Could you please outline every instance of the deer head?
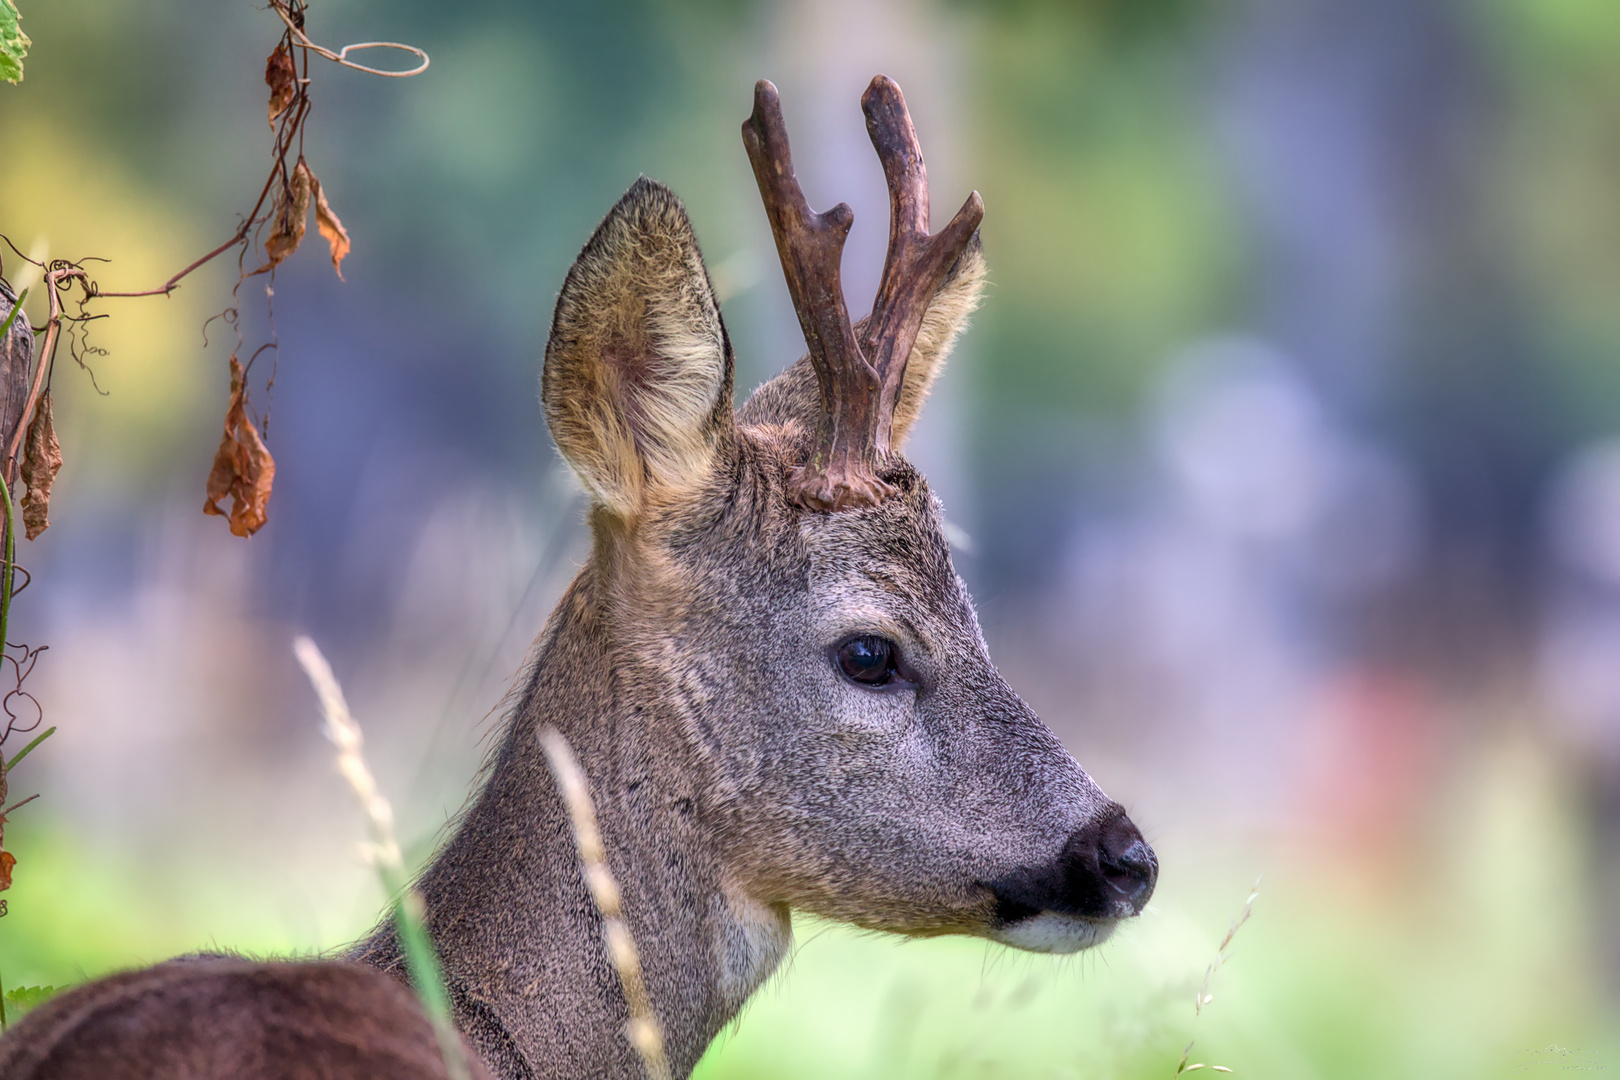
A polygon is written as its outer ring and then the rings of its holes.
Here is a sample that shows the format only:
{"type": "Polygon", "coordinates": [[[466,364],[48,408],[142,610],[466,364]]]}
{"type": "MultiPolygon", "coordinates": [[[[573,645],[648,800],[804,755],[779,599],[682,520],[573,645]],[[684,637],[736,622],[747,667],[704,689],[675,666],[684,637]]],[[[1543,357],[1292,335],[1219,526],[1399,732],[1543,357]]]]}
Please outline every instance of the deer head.
{"type": "Polygon", "coordinates": [[[870,928],[916,935],[967,932],[1037,951],[1069,952],[1101,941],[1119,919],[1138,914],[1154,887],[1157,860],[1119,804],[1110,801],[996,671],[942,532],[940,505],[900,451],[952,343],[978,302],[985,271],[977,230],[984,208],[974,192],[942,232],[930,236],[925,164],[899,86],[879,75],[861,100],[892,199],[888,255],[871,316],[852,325],[838,276],[850,207],[812,212],[795,177],[776,87],[761,80],[743,136],[810,353],[734,410],[732,349],[690,223],[674,194],[644,178],[617,204],[580,255],[561,290],[544,366],[543,404],[558,447],[593,495],[595,594],[611,627],[616,685],[668,721],[649,724],[644,752],[657,756],[666,737],[697,775],[694,808],[733,887],[771,911],[797,908],[870,928]]]}

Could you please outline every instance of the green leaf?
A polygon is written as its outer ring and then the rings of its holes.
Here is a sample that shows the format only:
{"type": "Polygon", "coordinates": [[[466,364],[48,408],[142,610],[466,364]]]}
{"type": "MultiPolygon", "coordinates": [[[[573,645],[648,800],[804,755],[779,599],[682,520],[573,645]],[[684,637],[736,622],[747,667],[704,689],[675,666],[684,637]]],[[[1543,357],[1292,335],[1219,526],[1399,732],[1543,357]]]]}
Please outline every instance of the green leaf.
{"type": "MultiPolygon", "coordinates": [[[[26,755],[49,737],[55,733],[56,727],[52,726],[32,740],[20,751],[4,764],[4,772],[9,773],[26,755]]],[[[0,4],[6,1],[0,0],[0,4]]]]}
{"type": "MultiPolygon", "coordinates": [[[[5,320],[0,325],[0,341],[3,341],[13,322],[21,309],[30,289],[24,288],[17,298],[5,320]]],[[[10,0],[0,0],[0,3],[6,3],[10,0]]]]}
{"type": "Polygon", "coordinates": [[[30,38],[19,27],[20,15],[12,0],[0,0],[0,79],[15,84],[23,80],[23,61],[31,44],[30,38]]]}
{"type": "MultiPolygon", "coordinates": [[[[4,998],[9,1010],[14,1009],[19,1012],[24,1012],[38,1006],[64,990],[66,987],[42,986],[25,986],[11,989],[5,992],[4,998]]],[[[7,0],[0,0],[1,5],[7,0]]]]}

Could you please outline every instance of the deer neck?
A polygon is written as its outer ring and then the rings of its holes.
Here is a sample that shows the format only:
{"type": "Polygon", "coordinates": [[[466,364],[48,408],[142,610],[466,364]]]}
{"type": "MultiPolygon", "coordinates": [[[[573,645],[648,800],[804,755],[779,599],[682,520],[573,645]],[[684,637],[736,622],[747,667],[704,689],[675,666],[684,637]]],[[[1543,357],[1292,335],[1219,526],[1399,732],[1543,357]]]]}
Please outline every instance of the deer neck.
{"type": "MultiPolygon", "coordinates": [[[[498,1076],[641,1076],[642,1067],[622,1033],[628,1010],[603,944],[601,920],[584,887],[569,824],[535,736],[540,726],[553,723],[568,737],[588,778],[608,854],[676,1076],[686,1076],[715,1035],[777,966],[791,938],[788,910],[755,902],[737,886],[718,857],[720,846],[699,809],[708,769],[683,732],[693,728],[645,666],[621,663],[592,560],[570,587],[543,635],[523,696],[480,790],[450,839],[422,875],[420,886],[461,1029],[498,1076]]],[[[391,925],[385,922],[354,954],[405,979],[403,963],[391,925]]]]}

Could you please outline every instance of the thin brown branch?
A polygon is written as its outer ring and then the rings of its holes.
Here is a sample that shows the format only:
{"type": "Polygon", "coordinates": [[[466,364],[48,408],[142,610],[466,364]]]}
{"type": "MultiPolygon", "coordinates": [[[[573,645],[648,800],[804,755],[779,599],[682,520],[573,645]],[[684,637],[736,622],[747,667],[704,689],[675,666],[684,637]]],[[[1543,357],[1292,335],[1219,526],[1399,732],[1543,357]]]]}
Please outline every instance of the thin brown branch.
{"type": "MultiPolygon", "coordinates": [[[[285,153],[278,140],[277,166],[273,167],[251,211],[230,239],[173,275],[160,287],[148,290],[129,292],[104,292],[92,289],[93,296],[108,298],[123,298],[170,294],[182,279],[224,253],[246,241],[252,228],[257,222],[259,213],[268,197],[281,170],[285,153]]],[[[297,117],[300,122],[308,107],[307,96],[297,117]]]]}
{"type": "Polygon", "coordinates": [[[288,35],[297,46],[313,52],[328,60],[365,73],[386,77],[397,78],[411,77],[426,71],[430,63],[427,52],[417,47],[395,42],[366,42],[347,45],[335,52],[315,44],[307,37],[290,10],[282,0],[272,0],[272,8],[287,26],[288,35]],[[359,64],[347,59],[348,52],[377,48],[393,49],[413,53],[420,61],[417,67],[402,71],[388,71],[359,64]]]}
{"type": "Polygon", "coordinates": [[[247,225],[245,223],[232,238],[212,251],[198,259],[174,275],[159,287],[147,290],[118,292],[96,291],[91,295],[101,298],[128,298],[160,295],[167,296],[176,288],[182,279],[220,255],[246,240],[247,225]]]}
{"type": "Polygon", "coordinates": [[[0,234],[0,238],[16,255],[27,263],[36,267],[43,269],[44,264],[37,260],[25,254],[19,249],[15,245],[8,236],[4,234],[0,234]]]}
{"type": "Polygon", "coordinates": [[[30,802],[39,797],[36,793],[0,811],[0,818],[4,818],[11,813],[30,802]]]}
{"type": "Polygon", "coordinates": [[[88,277],[83,269],[73,266],[59,266],[46,272],[44,276],[49,305],[49,314],[44,345],[37,355],[35,371],[21,419],[7,449],[3,460],[7,484],[15,481],[17,469],[16,458],[41,393],[60,333],[63,318],[58,288],[60,282],[77,278],[87,283],[88,277]]]}

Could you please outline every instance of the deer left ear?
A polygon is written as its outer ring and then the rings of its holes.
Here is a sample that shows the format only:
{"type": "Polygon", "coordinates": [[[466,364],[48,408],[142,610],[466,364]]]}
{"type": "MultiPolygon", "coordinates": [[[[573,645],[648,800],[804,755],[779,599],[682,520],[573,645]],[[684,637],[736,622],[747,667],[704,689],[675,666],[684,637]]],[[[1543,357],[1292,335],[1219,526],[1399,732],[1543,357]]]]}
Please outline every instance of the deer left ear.
{"type": "Polygon", "coordinates": [[[987,270],[979,234],[975,234],[951,268],[929,304],[910,354],[895,410],[891,438],[895,447],[901,447],[919,415],[934,381],[942,371],[952,347],[981,301],[987,270]]]}
{"type": "Polygon", "coordinates": [[[632,518],[651,501],[696,488],[713,472],[716,449],[732,430],[733,356],[691,224],[676,195],[657,183],[642,177],[608,214],[571,268],[559,295],[543,367],[542,402],[556,445],[601,505],[621,518],[632,518]]]}

